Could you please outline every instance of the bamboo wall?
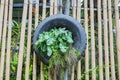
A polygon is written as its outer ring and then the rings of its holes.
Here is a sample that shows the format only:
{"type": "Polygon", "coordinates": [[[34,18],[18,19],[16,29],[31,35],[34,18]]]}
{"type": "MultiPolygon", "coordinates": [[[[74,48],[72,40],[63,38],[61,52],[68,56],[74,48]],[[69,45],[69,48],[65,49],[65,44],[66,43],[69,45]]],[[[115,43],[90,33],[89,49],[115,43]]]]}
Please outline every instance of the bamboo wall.
{"type": "MultiPolygon", "coordinates": [[[[77,19],[83,26],[86,32],[87,36],[87,42],[88,44],[85,52],[85,56],[77,63],[77,65],[72,66],[70,80],[120,80],[120,28],[120,18],[119,20],[120,12],[118,6],[118,0],[85,0],[81,4],[81,0],[72,0],[72,2],[70,10],[70,16],[73,16],[73,18],[77,19]]],[[[12,44],[12,40],[14,36],[12,36],[13,26],[12,28],[13,14],[13,0],[1,0],[0,5],[0,80],[48,80],[52,80],[50,74],[51,74],[49,69],[46,69],[46,67],[43,63],[38,61],[36,56],[32,50],[32,37],[33,29],[38,25],[40,16],[41,16],[42,21],[44,19],[48,16],[53,15],[58,13],[58,9],[57,0],[43,0],[42,2],[43,4],[41,9],[39,6],[39,0],[37,0],[33,7],[32,3],[33,0],[24,0],[23,12],[22,14],[20,37],[18,48],[19,49],[17,53],[18,54],[17,59],[16,73],[13,76],[11,73],[12,68],[11,65],[12,56],[11,55],[16,53],[12,53],[12,44]],[[50,6],[47,6],[46,3],[49,3],[50,1],[50,6]],[[26,24],[26,19],[28,22],[27,26],[26,24]],[[10,77],[14,77],[16,79],[14,79],[10,77]],[[34,11],[33,13],[33,8],[34,6],[34,11]],[[42,12],[42,14],[39,13],[42,12]],[[31,75],[30,73],[31,70],[31,75]]],[[[56,76],[54,72],[54,80],[57,80],[56,76]]]]}

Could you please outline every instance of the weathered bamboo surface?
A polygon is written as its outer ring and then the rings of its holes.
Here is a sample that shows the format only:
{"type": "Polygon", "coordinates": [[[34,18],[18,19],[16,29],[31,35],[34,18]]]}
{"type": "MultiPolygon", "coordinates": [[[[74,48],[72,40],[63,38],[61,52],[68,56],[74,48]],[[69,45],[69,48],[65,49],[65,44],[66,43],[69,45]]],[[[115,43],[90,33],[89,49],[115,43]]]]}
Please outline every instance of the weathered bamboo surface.
{"type": "MultiPolygon", "coordinates": [[[[70,14],[68,14],[80,22],[83,26],[86,32],[87,40],[87,44],[85,52],[85,54],[78,63],[77,63],[71,67],[69,77],[70,80],[120,80],[120,40],[120,17],[119,19],[120,13],[118,5],[118,0],[69,0],[71,1],[70,6],[70,14]]],[[[14,34],[14,27],[18,27],[17,26],[13,26],[15,19],[17,23],[17,20],[13,17],[14,15],[14,11],[13,7],[14,3],[13,0],[0,0],[0,80],[57,80],[56,73],[54,73],[54,76],[51,76],[50,69],[47,69],[45,65],[37,59],[37,57],[33,49],[32,41],[32,37],[34,30],[41,21],[47,17],[59,13],[58,4],[59,0],[24,0],[23,4],[22,11],[21,10],[22,15],[18,24],[20,23],[20,30],[15,34],[20,33],[16,44],[13,39],[15,38],[13,32],[14,34]],[[14,45],[18,45],[18,51],[14,51],[14,45]],[[13,65],[14,55],[17,55],[16,61],[14,63],[16,65],[13,65]],[[41,4],[42,2],[42,7],[38,4],[41,4]],[[12,71],[15,70],[14,72],[12,71]]],[[[64,8],[64,4],[63,6],[62,8],[64,8]]],[[[64,3],[64,0],[62,2],[64,3]]]]}

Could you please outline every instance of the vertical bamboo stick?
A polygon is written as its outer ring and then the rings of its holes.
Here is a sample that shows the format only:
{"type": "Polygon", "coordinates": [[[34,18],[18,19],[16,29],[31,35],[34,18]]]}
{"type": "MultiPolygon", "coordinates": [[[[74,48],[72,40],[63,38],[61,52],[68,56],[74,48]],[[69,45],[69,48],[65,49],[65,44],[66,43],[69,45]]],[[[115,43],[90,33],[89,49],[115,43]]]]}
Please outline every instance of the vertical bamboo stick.
{"type": "MultiPolygon", "coordinates": [[[[54,14],[57,14],[58,11],[57,7],[58,9],[57,1],[58,3],[58,0],[54,0],[54,5],[53,3],[54,7],[54,14]]],[[[56,72],[54,72],[53,80],[57,80],[56,72]]]]}
{"type": "Polygon", "coordinates": [[[57,14],[58,12],[58,0],[54,0],[54,14],[57,14]]]}
{"type": "MultiPolygon", "coordinates": [[[[43,4],[42,15],[42,21],[46,16],[46,0],[43,0],[43,4]]],[[[40,69],[41,73],[40,77],[41,75],[40,79],[41,77],[41,80],[44,80],[44,72],[43,68],[44,66],[42,62],[39,64],[41,64],[40,69]]]]}
{"type": "MultiPolygon", "coordinates": [[[[72,8],[73,12],[73,17],[76,18],[76,0],[73,0],[73,10],[72,8]]],[[[74,80],[74,65],[72,65],[71,72],[71,80],[74,80]]]]}
{"type": "Polygon", "coordinates": [[[98,0],[97,4],[98,3],[97,9],[98,7],[98,15],[97,13],[98,17],[98,45],[99,59],[99,80],[103,80],[103,57],[102,44],[102,27],[101,20],[102,22],[101,15],[101,0],[98,0]]]}
{"type": "Polygon", "coordinates": [[[12,9],[13,5],[13,0],[10,0],[9,3],[9,14],[8,27],[8,34],[7,43],[7,47],[6,60],[6,77],[5,75],[6,80],[9,80],[10,78],[10,55],[11,43],[11,39],[12,25],[12,13],[13,7],[12,9]]]}
{"type": "Polygon", "coordinates": [[[77,0],[77,18],[76,18],[80,23],[81,17],[81,0],[77,0]]]}
{"type": "MultiPolygon", "coordinates": [[[[87,7],[88,1],[86,0],[84,0],[84,24],[87,38],[87,44],[88,42],[88,5],[87,7]]],[[[89,56],[88,49],[88,45],[86,46],[85,57],[85,72],[88,72],[89,68],[89,56]]],[[[85,74],[85,80],[89,80],[89,74],[85,74]]]]}
{"type": "MultiPolygon", "coordinates": [[[[35,28],[36,28],[38,24],[39,12],[39,0],[36,0],[35,9],[35,28]]],[[[36,80],[36,62],[37,64],[36,58],[36,54],[34,52],[33,59],[33,80],[36,80]]]]}
{"type": "Polygon", "coordinates": [[[42,14],[42,21],[46,16],[46,0],[43,0],[43,7],[42,11],[43,9],[42,14]]]}
{"type": "Polygon", "coordinates": [[[50,0],[50,15],[53,15],[53,0],[50,0]]]}
{"type": "Polygon", "coordinates": [[[21,80],[22,67],[23,61],[24,45],[25,33],[26,22],[27,14],[28,4],[28,0],[24,0],[24,5],[23,10],[22,21],[21,34],[20,39],[20,43],[19,56],[18,61],[17,74],[16,80],[21,80]]]}
{"type": "Polygon", "coordinates": [[[26,62],[25,75],[25,80],[29,80],[29,68],[30,62],[30,58],[31,44],[31,37],[32,23],[32,0],[29,0],[29,14],[28,19],[29,17],[28,22],[28,30],[27,43],[27,51],[26,58],[26,62]]]}
{"type": "MultiPolygon", "coordinates": [[[[50,16],[53,15],[53,8],[54,4],[53,6],[53,0],[50,0],[50,16]]],[[[49,76],[48,75],[48,80],[52,80],[51,76],[52,78],[51,73],[50,69],[49,68],[48,72],[49,76]]]]}
{"type": "Polygon", "coordinates": [[[113,38],[112,25],[112,15],[111,10],[112,12],[111,5],[111,0],[108,0],[108,12],[109,16],[108,14],[109,18],[109,30],[110,36],[109,34],[110,40],[110,59],[111,67],[110,65],[111,69],[112,80],[116,80],[115,69],[114,57],[113,44],[113,38]]]}
{"type": "Polygon", "coordinates": [[[3,18],[4,6],[5,0],[1,0],[0,11],[0,43],[1,45],[1,40],[2,30],[3,18]]]}
{"type": "Polygon", "coordinates": [[[71,79],[69,80],[74,80],[74,65],[72,65],[71,70],[71,79]]]}
{"type": "Polygon", "coordinates": [[[120,28],[119,19],[120,21],[119,16],[118,4],[118,0],[114,0],[115,12],[115,24],[116,28],[115,26],[116,30],[116,37],[117,51],[118,62],[118,66],[119,80],[120,80],[120,40],[119,42],[120,38],[120,28]]]}
{"type": "MultiPolygon", "coordinates": [[[[73,14],[73,18],[76,18],[76,0],[73,0],[73,10],[72,8],[73,14]]],[[[71,80],[74,80],[74,72],[75,68],[74,70],[74,65],[72,65],[71,70],[71,80]]]]}
{"type": "MultiPolygon", "coordinates": [[[[80,23],[81,17],[81,0],[77,0],[77,18],[76,18],[80,23]]],[[[77,80],[81,80],[81,60],[80,60],[77,65],[77,80]]]]}
{"type": "Polygon", "coordinates": [[[0,74],[0,80],[3,80],[3,77],[4,73],[3,75],[4,69],[4,63],[5,55],[6,41],[6,36],[7,28],[7,24],[8,10],[8,0],[5,0],[5,7],[4,20],[3,30],[2,43],[1,56],[1,61],[0,74]]]}
{"type": "Polygon", "coordinates": [[[37,64],[36,55],[34,51],[33,60],[33,78],[31,79],[36,80],[36,62],[37,64]]]}
{"type": "Polygon", "coordinates": [[[108,80],[109,80],[109,58],[108,45],[108,30],[107,17],[107,0],[104,0],[103,3],[103,13],[104,27],[104,47],[105,61],[105,79],[108,80]]]}
{"type": "Polygon", "coordinates": [[[73,0],[73,10],[72,8],[73,12],[73,17],[76,18],[76,0],[73,0]]]}
{"type": "MultiPolygon", "coordinates": [[[[90,18],[91,22],[90,20],[91,30],[91,57],[92,61],[91,59],[92,63],[92,69],[95,69],[96,64],[95,63],[96,59],[95,61],[95,41],[94,28],[94,9],[93,11],[94,7],[93,0],[90,0],[90,18]]],[[[96,80],[96,70],[93,70],[92,73],[92,80],[96,80]]]]}
{"type": "Polygon", "coordinates": [[[44,65],[41,61],[40,64],[40,74],[41,72],[40,76],[40,80],[44,80],[44,71],[43,67],[44,69],[44,65]]]}

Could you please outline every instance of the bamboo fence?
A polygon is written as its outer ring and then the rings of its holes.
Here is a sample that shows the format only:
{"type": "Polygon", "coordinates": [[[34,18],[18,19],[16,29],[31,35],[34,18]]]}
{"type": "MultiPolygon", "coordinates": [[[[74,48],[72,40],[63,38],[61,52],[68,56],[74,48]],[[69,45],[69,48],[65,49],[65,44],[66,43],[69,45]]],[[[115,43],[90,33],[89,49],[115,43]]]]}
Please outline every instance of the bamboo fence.
{"type": "MultiPolygon", "coordinates": [[[[70,16],[71,16],[80,22],[83,26],[86,32],[87,40],[87,44],[85,52],[85,54],[79,62],[71,67],[71,71],[69,75],[70,80],[120,80],[120,57],[119,59],[120,53],[120,17],[119,19],[120,13],[120,7],[118,7],[118,0],[84,0],[81,2],[82,0],[71,0],[70,11],[70,16]],[[97,4],[93,2],[97,1],[97,4]],[[97,5],[98,6],[96,8],[95,5],[97,5]]],[[[1,0],[0,3],[0,80],[12,80],[12,78],[13,77],[17,80],[57,80],[56,72],[55,74],[54,72],[54,76],[51,76],[50,70],[45,68],[47,67],[42,63],[43,62],[38,61],[37,57],[32,49],[32,37],[34,29],[37,27],[38,23],[41,23],[40,19],[42,20],[49,16],[56,14],[58,14],[58,1],[56,0],[36,0],[34,4],[32,0],[24,0],[23,7],[20,31],[20,35],[19,46],[19,51],[17,52],[18,56],[17,66],[16,67],[17,69],[15,75],[13,75],[12,77],[11,70],[12,70],[11,64],[13,51],[12,46],[12,40],[14,37],[12,31],[13,33],[13,23],[12,23],[14,19],[13,14],[14,11],[13,6],[14,5],[13,0],[1,0]],[[42,3],[42,7],[39,6],[40,3],[42,3]],[[34,12],[33,14],[33,10],[34,8],[34,12]],[[30,73],[31,70],[31,75],[30,73]]]]}

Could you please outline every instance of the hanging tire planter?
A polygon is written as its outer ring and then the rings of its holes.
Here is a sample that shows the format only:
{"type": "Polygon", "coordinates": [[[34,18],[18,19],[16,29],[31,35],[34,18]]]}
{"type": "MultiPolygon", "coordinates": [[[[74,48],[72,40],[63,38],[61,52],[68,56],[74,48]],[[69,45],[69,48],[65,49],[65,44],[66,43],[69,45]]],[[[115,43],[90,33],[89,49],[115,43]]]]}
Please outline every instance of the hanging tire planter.
{"type": "Polygon", "coordinates": [[[73,45],[74,48],[80,51],[80,53],[77,57],[78,61],[82,55],[83,56],[84,56],[84,52],[86,48],[87,40],[85,31],[80,23],[76,20],[70,16],[62,14],[55,14],[57,15],[53,15],[45,19],[39,24],[35,30],[33,37],[33,46],[38,59],[42,61],[44,64],[48,64],[49,62],[50,57],[46,56],[43,57],[40,52],[37,48],[35,44],[35,43],[38,39],[40,34],[46,31],[50,31],[48,30],[52,29],[56,27],[58,28],[60,27],[65,28],[71,32],[73,37],[74,42],[73,45]]]}

